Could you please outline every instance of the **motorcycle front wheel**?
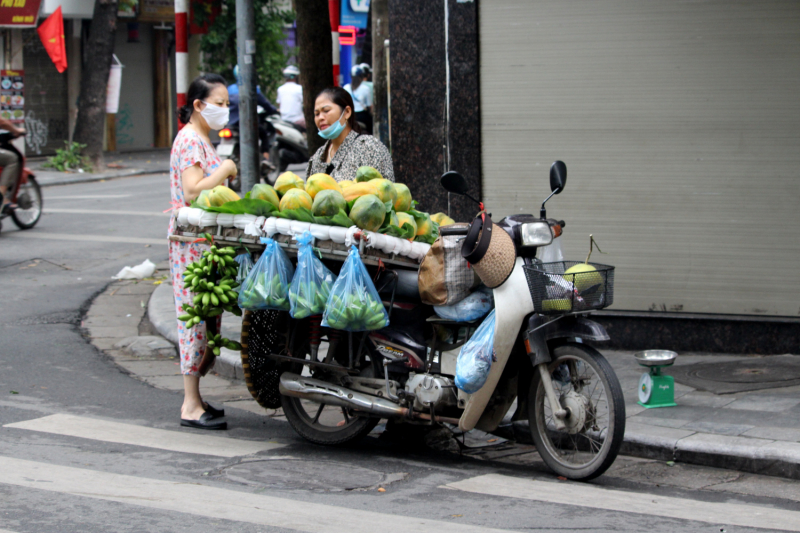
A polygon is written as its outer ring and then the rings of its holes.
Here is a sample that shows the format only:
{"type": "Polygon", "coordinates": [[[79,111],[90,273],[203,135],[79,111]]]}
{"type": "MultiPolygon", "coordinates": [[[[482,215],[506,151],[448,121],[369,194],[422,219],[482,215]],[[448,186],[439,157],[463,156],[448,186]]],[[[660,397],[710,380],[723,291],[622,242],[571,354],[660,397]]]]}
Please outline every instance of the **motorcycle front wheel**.
{"type": "Polygon", "coordinates": [[[16,201],[17,207],[11,212],[11,216],[15,224],[22,230],[33,228],[37,223],[41,216],[43,203],[41,191],[40,187],[33,176],[29,176],[26,183],[21,185],[18,192],[16,201]]]}
{"type": "MultiPolygon", "coordinates": [[[[310,400],[281,395],[281,402],[284,414],[295,431],[305,439],[316,444],[331,446],[340,446],[359,440],[367,435],[379,422],[379,418],[354,415],[348,408],[318,403],[310,400]]],[[[339,332],[326,328],[320,328],[321,340],[316,360],[343,367],[349,364],[350,343],[352,341],[355,365],[359,368],[361,377],[377,377],[378,361],[371,357],[365,343],[361,342],[362,333],[339,332]],[[328,350],[334,352],[328,357],[328,350]]],[[[311,319],[293,320],[295,327],[293,334],[291,356],[302,359],[311,359],[310,338],[312,334],[309,327],[311,319]]],[[[337,374],[331,371],[314,368],[303,367],[299,364],[291,363],[290,371],[338,384],[337,374]]]]}
{"type": "Polygon", "coordinates": [[[537,449],[544,462],[557,474],[572,480],[590,480],[604,473],[616,459],[623,441],[625,426],[625,405],[620,384],[610,365],[599,352],[588,346],[576,343],[568,343],[554,349],[552,353],[553,360],[547,367],[557,396],[563,408],[568,411],[568,416],[564,419],[565,429],[556,429],[555,418],[537,370],[531,385],[528,407],[530,430],[537,449]]]}

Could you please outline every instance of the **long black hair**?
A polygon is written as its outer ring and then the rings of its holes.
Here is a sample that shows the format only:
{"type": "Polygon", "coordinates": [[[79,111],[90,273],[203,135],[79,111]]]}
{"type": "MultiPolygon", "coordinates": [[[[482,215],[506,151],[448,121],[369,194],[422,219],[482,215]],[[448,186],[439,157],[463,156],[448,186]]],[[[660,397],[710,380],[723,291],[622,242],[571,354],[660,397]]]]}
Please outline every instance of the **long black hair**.
{"type": "Polygon", "coordinates": [[[217,74],[203,74],[192,81],[187,92],[187,103],[178,110],[178,116],[181,123],[188,124],[194,110],[194,100],[203,100],[208,97],[214,86],[219,84],[226,86],[226,80],[221,76],[217,74]]]}
{"type": "Polygon", "coordinates": [[[352,97],[349,92],[340,87],[328,87],[319,93],[316,98],[324,95],[328,97],[334,104],[338,106],[344,111],[345,107],[349,106],[351,110],[351,114],[347,121],[351,128],[353,130],[360,134],[363,132],[355,116],[355,107],[352,97]]]}

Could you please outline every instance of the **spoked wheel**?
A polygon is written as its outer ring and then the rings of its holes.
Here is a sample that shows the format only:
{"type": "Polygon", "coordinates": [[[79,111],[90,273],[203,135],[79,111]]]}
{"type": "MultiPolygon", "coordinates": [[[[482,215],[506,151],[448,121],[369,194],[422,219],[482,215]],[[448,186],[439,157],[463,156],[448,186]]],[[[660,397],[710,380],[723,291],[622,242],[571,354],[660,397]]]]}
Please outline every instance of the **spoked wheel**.
{"type": "Polygon", "coordinates": [[[529,396],[530,429],[537,449],[545,463],[560,476],[575,480],[587,480],[595,478],[607,470],[615,460],[623,441],[625,425],[625,407],[621,387],[611,367],[601,354],[592,348],[581,344],[569,343],[553,349],[553,360],[548,366],[555,392],[568,415],[564,420],[566,428],[560,430],[556,429],[555,417],[540,379],[534,377],[529,396]]]}
{"type": "MultiPolygon", "coordinates": [[[[378,418],[359,416],[344,407],[328,405],[294,397],[280,396],[285,416],[297,433],[310,442],[330,446],[343,445],[360,439],[367,435],[379,422],[378,418]]],[[[316,360],[344,367],[348,366],[350,355],[349,344],[352,338],[353,359],[362,377],[373,377],[377,375],[378,360],[371,358],[365,343],[361,343],[362,333],[337,332],[326,328],[320,328],[321,341],[316,360]]],[[[293,345],[297,347],[292,352],[292,356],[300,358],[310,358],[311,352],[309,338],[315,334],[314,330],[317,326],[310,324],[314,317],[301,321],[293,321],[298,325],[293,334],[293,345]]],[[[335,371],[311,369],[309,374],[315,378],[339,384],[339,378],[346,374],[335,371]]],[[[302,371],[304,375],[309,375],[308,367],[303,368],[298,364],[292,364],[291,371],[298,374],[302,371]]]]}
{"type": "Polygon", "coordinates": [[[43,202],[40,188],[34,177],[29,176],[27,182],[21,185],[18,192],[16,201],[17,207],[11,212],[11,216],[15,224],[22,230],[33,228],[41,217],[43,202]]]}

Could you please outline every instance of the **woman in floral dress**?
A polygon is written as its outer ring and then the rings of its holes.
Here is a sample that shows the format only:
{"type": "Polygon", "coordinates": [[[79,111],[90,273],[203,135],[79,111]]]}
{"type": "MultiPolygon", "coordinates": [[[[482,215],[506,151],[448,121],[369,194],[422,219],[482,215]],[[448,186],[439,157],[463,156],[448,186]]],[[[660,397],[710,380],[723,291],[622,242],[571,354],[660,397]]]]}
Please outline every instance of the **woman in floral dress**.
{"type": "MultiPolygon", "coordinates": [[[[224,183],[236,175],[237,169],[231,159],[221,162],[209,139],[209,131],[222,129],[228,120],[228,93],[225,79],[215,74],[207,74],[194,79],[187,92],[187,104],[179,110],[181,122],[185,124],[176,137],[172,147],[170,165],[170,180],[172,205],[178,207],[187,206],[204,190],[208,190],[224,183]]],[[[184,377],[184,400],[181,410],[181,425],[204,429],[227,429],[227,423],[223,420],[224,410],[215,408],[204,402],[199,391],[199,377],[198,369],[206,344],[206,324],[202,322],[188,329],[183,322],[177,321],[179,337],[181,371],[184,377]]],[[[200,244],[169,242],[169,256],[177,316],[184,315],[183,302],[191,303],[192,295],[184,286],[183,274],[187,265],[200,259],[205,246],[200,244]]],[[[173,234],[175,222],[175,217],[170,221],[169,234],[173,234]]]]}

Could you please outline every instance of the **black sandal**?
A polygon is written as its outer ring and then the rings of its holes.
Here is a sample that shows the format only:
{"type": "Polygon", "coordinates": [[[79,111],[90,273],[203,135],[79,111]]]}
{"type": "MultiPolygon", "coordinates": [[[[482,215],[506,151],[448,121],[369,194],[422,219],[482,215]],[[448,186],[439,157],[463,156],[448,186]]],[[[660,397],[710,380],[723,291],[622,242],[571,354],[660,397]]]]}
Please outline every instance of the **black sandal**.
{"type": "Polygon", "coordinates": [[[214,407],[209,403],[205,403],[205,411],[211,415],[213,419],[224,417],[225,413],[224,408],[220,409],[214,407]]]}
{"type": "Polygon", "coordinates": [[[210,413],[206,412],[197,420],[191,420],[181,419],[181,426],[199,429],[218,430],[227,430],[227,422],[214,419],[210,413]]]}

